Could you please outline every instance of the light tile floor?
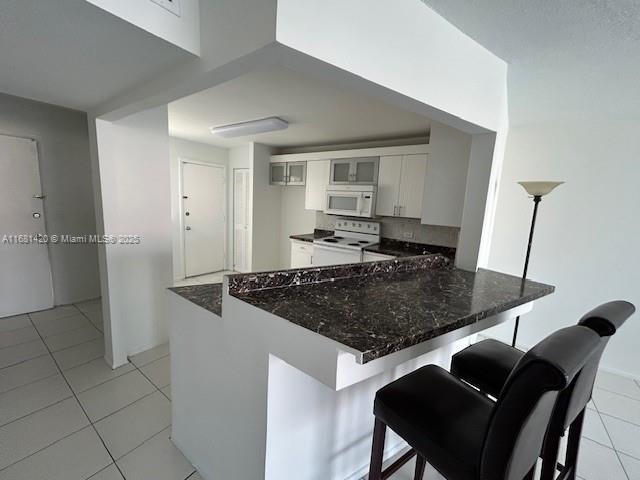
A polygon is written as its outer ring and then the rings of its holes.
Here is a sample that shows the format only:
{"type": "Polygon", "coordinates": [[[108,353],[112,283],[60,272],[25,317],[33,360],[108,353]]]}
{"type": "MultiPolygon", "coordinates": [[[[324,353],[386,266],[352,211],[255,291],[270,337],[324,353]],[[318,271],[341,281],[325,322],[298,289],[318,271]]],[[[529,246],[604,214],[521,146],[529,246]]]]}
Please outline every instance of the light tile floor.
{"type": "Polygon", "coordinates": [[[0,319],[0,480],[197,480],[195,469],[170,442],[171,421],[169,351],[167,344],[131,357],[130,363],[113,370],[105,364],[101,306],[99,299],[40,312],[0,319]]]}
{"type": "Polygon", "coordinates": [[[187,286],[200,284],[217,283],[221,283],[224,275],[234,274],[239,272],[224,270],[226,271],[222,271],[193,277],[188,277],[182,280],[174,281],[174,286],[187,286]]]}
{"type": "MultiPolygon", "coordinates": [[[[200,476],[170,441],[171,414],[170,409],[171,393],[168,344],[134,355],[129,363],[115,370],[108,367],[103,359],[102,317],[99,299],[0,320],[0,480],[200,480],[200,476]]],[[[582,480],[640,480],[640,383],[630,379],[600,371],[586,418],[578,472],[582,480]]],[[[413,479],[412,461],[392,478],[398,480],[413,479]]],[[[225,272],[198,278],[200,284],[220,280],[225,272]]],[[[424,479],[434,480],[443,478],[429,468],[424,479]]]]}

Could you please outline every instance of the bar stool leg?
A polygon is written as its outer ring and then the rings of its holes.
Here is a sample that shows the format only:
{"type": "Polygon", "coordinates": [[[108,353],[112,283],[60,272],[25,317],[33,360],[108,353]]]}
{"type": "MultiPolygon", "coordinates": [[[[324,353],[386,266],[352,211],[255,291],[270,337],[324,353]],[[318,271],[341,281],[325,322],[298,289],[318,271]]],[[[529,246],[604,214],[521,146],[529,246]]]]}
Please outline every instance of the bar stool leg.
{"type": "Polygon", "coordinates": [[[560,435],[553,432],[549,432],[544,443],[542,455],[542,467],[540,480],[553,480],[555,477],[558,454],[560,446],[560,435]]]}
{"type": "Polygon", "coordinates": [[[426,460],[418,453],[416,456],[416,463],[415,467],[414,480],[422,480],[424,475],[426,464],[426,460]]]}
{"type": "Polygon", "coordinates": [[[383,422],[376,418],[374,426],[373,436],[373,440],[368,480],[382,480],[382,470],[384,447],[386,431],[386,426],[383,422]]]}
{"type": "Polygon", "coordinates": [[[568,475],[562,477],[563,479],[570,480],[575,480],[581,436],[584,421],[585,411],[584,409],[576,418],[569,428],[569,434],[567,444],[567,450],[564,470],[568,470],[568,475]]]}

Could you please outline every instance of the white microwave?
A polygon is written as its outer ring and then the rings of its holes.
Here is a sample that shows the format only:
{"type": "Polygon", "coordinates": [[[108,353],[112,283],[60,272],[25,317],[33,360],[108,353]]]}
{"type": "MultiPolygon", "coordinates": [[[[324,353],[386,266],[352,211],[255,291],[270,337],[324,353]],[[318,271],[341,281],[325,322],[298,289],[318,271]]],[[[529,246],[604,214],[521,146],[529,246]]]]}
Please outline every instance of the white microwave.
{"type": "Polygon", "coordinates": [[[330,214],[357,217],[374,217],[375,213],[376,193],[376,186],[370,185],[331,185],[327,188],[326,195],[326,204],[324,212],[330,214]]]}

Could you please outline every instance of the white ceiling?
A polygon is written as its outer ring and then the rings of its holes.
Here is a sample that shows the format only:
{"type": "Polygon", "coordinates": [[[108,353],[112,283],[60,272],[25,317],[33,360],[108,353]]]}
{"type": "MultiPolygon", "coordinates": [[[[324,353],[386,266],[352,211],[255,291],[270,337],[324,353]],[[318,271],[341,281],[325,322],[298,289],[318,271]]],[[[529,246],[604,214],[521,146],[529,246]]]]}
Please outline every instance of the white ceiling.
{"type": "Polygon", "coordinates": [[[82,110],[88,110],[183,61],[194,57],[184,51],[82,0],[0,0],[0,92],[82,110]]]}
{"type": "Polygon", "coordinates": [[[271,146],[286,147],[346,143],[402,137],[426,136],[430,125],[430,119],[386,104],[346,89],[303,76],[290,70],[279,67],[270,67],[257,70],[226,83],[173,102],[169,106],[169,130],[171,135],[179,138],[226,147],[241,145],[253,140],[271,146]],[[210,127],[268,117],[277,115],[290,123],[288,130],[232,139],[226,139],[210,134],[210,127]]]}
{"type": "Polygon", "coordinates": [[[510,115],[512,123],[549,121],[553,115],[556,120],[601,112],[603,116],[638,115],[640,108],[640,0],[567,0],[559,1],[537,0],[424,0],[422,1],[454,25],[498,56],[509,62],[509,89],[510,115]]]}

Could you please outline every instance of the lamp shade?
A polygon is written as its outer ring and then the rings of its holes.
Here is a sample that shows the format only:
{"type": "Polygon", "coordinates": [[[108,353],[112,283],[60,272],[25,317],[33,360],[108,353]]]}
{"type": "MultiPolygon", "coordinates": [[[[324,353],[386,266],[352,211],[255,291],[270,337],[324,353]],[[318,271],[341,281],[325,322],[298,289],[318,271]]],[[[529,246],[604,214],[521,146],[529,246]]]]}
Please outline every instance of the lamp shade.
{"type": "Polygon", "coordinates": [[[518,182],[525,190],[529,195],[536,196],[543,196],[549,193],[553,190],[558,186],[566,182],[561,181],[559,182],[550,181],[524,181],[522,182],[518,182]]]}

